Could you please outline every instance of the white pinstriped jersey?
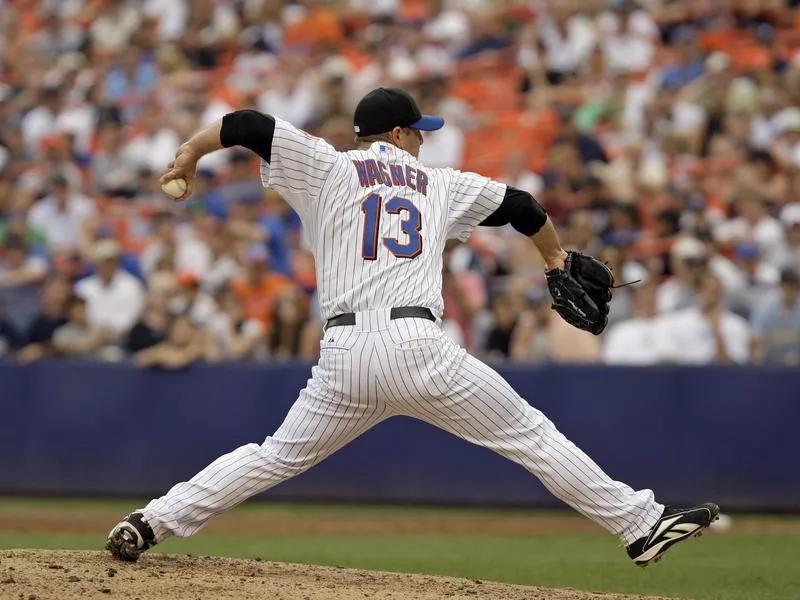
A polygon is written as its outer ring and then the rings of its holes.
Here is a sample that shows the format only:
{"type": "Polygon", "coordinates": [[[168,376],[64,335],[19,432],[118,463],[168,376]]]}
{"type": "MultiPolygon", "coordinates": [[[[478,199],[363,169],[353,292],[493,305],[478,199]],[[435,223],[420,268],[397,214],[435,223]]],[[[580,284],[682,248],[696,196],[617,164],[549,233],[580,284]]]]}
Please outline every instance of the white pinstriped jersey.
{"type": "Polygon", "coordinates": [[[389,144],[377,142],[364,150],[338,152],[326,142],[297,129],[287,122],[277,118],[269,165],[262,160],[261,177],[264,186],[276,189],[299,214],[315,257],[320,310],[323,321],[337,314],[403,306],[421,306],[429,308],[440,318],[443,310],[442,289],[442,254],[446,239],[455,238],[465,241],[475,227],[499,207],[507,186],[477,174],[449,169],[427,168],[410,154],[389,144]]]}

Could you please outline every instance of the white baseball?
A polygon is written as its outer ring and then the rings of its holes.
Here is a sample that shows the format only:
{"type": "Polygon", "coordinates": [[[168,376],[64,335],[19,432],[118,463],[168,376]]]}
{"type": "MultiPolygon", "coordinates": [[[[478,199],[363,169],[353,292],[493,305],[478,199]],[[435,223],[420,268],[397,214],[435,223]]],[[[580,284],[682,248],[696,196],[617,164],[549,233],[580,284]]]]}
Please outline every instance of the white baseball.
{"type": "Polygon", "coordinates": [[[177,178],[169,181],[161,186],[163,191],[168,195],[175,198],[181,197],[186,191],[187,187],[187,183],[185,179],[181,178],[177,178]]]}

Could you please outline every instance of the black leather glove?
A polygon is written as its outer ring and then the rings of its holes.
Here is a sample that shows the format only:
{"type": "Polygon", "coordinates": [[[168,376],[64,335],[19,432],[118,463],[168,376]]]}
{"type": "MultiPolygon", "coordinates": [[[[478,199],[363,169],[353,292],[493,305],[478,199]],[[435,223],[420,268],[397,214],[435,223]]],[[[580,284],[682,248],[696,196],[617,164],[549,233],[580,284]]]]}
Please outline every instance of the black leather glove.
{"type": "Polygon", "coordinates": [[[565,261],[565,269],[552,269],[546,272],[548,287],[553,298],[552,308],[566,321],[577,328],[599,335],[605,328],[608,321],[609,305],[612,295],[611,289],[614,285],[613,273],[608,266],[593,257],[570,251],[565,261]]]}

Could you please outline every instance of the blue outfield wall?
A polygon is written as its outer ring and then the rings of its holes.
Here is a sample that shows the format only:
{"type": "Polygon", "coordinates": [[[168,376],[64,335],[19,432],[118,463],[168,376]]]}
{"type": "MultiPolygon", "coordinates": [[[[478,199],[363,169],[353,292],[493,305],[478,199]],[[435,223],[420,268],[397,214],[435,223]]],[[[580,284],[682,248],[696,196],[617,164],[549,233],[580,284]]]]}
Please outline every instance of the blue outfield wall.
{"type": "MultiPolygon", "coordinates": [[[[159,495],[176,482],[190,477],[217,456],[247,442],[260,442],[277,427],[311,372],[309,365],[239,365],[194,367],[182,373],[144,371],[128,366],[64,361],[23,366],[0,362],[0,399],[2,426],[0,445],[0,493],[129,496],[159,495]]],[[[653,488],[660,499],[669,502],[719,501],[726,509],[800,510],[800,370],[741,368],[623,368],[539,366],[504,368],[500,371],[529,402],[544,411],[568,437],[590,454],[609,474],[634,486],[653,488]]],[[[268,492],[268,497],[284,499],[552,506],[560,504],[531,475],[510,462],[425,424],[401,417],[384,422],[310,471],[268,492]]]]}

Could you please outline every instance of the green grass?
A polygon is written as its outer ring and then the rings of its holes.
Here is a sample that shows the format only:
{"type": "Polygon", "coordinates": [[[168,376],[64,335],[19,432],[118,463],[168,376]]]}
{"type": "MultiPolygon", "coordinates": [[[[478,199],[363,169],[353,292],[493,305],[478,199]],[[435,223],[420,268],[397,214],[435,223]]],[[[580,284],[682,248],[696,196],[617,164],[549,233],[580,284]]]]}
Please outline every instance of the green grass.
{"type": "MultiPolygon", "coordinates": [[[[279,536],[262,537],[221,535],[202,532],[193,538],[169,540],[155,551],[239,557],[260,557],[269,560],[448,575],[524,584],[683,597],[701,600],[800,600],[800,534],[747,534],[734,532],[722,535],[708,534],[671,552],[661,564],[644,570],[633,567],[613,536],[599,534],[519,536],[429,535],[362,536],[353,535],[279,536]]],[[[252,503],[236,511],[258,513],[272,519],[287,512],[323,516],[340,515],[399,516],[441,514],[443,509],[340,506],[280,505],[252,503]]],[[[89,534],[24,534],[0,531],[0,548],[57,548],[100,549],[104,532],[89,534]]],[[[98,510],[118,509],[121,514],[137,503],[96,501],[2,501],[0,511],[23,507],[27,510],[98,510]]],[[[446,514],[487,514],[475,509],[454,511],[447,509],[446,514]]],[[[490,514],[509,514],[505,510],[490,514]]]]}
{"type": "MultiPolygon", "coordinates": [[[[455,518],[473,515],[480,516],[498,516],[507,517],[536,515],[541,516],[553,515],[562,517],[566,514],[581,518],[573,513],[560,509],[534,511],[524,508],[441,507],[431,506],[403,505],[368,505],[341,503],[324,504],[306,503],[265,502],[255,500],[239,506],[235,509],[236,514],[256,514],[271,518],[287,515],[307,515],[353,517],[379,517],[383,518],[402,517],[432,517],[444,514],[455,518]]],[[[19,510],[32,511],[75,510],[83,512],[96,511],[129,512],[132,507],[144,506],[148,500],[143,498],[122,500],[118,499],[74,498],[55,499],[42,497],[32,498],[0,497],[0,513],[19,510]]]]}

